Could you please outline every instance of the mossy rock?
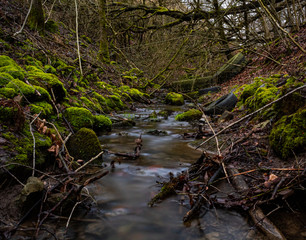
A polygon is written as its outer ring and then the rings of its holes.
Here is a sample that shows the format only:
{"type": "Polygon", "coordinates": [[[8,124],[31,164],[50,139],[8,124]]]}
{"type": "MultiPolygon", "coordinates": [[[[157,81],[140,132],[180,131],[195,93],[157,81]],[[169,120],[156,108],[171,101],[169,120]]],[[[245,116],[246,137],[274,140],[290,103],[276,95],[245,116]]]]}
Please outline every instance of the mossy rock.
{"type": "Polygon", "coordinates": [[[32,114],[36,114],[41,113],[40,117],[49,118],[53,112],[53,108],[51,104],[48,103],[43,101],[44,102],[36,102],[32,104],[29,105],[32,114]]]}
{"type": "Polygon", "coordinates": [[[102,151],[102,148],[98,139],[97,136],[93,130],[86,128],[81,128],[76,134],[71,137],[67,143],[67,147],[69,151],[69,152],[75,159],[76,160],[81,159],[85,161],[87,161],[98,154],[102,151]]]}
{"type": "Polygon", "coordinates": [[[15,90],[16,89],[11,88],[3,87],[5,88],[0,88],[0,95],[4,96],[5,97],[10,99],[14,98],[17,94],[15,90]]]}
{"type": "Polygon", "coordinates": [[[48,89],[49,92],[51,92],[51,88],[53,90],[55,97],[57,101],[61,101],[66,97],[67,93],[66,89],[65,89],[63,84],[58,78],[58,77],[53,74],[49,73],[46,73],[39,69],[33,66],[32,66],[29,72],[28,71],[29,74],[28,79],[31,84],[40,86],[48,89]]]}
{"type": "Polygon", "coordinates": [[[7,73],[12,76],[12,77],[20,80],[24,80],[25,76],[25,72],[14,60],[9,57],[4,55],[0,55],[0,73],[7,73]]]}
{"type": "Polygon", "coordinates": [[[306,150],[306,109],[302,109],[298,111],[298,112],[288,116],[283,116],[280,120],[276,122],[271,132],[269,137],[270,141],[270,144],[274,150],[276,154],[285,159],[293,155],[293,152],[296,153],[302,152],[306,150]]]}
{"type": "MultiPolygon", "coordinates": [[[[11,158],[10,161],[16,163],[23,164],[28,166],[32,166],[33,146],[33,139],[30,131],[29,130],[29,126],[23,128],[22,134],[18,136],[13,134],[12,132],[7,132],[2,134],[2,137],[9,141],[12,146],[11,148],[11,152],[14,153],[14,157],[11,158]]],[[[51,139],[47,136],[34,131],[35,142],[35,146],[36,164],[39,165],[44,164],[48,158],[47,155],[48,154],[47,149],[51,147],[52,143],[51,139]]]]}
{"type": "MultiPolygon", "coordinates": [[[[304,96],[300,93],[296,92],[289,95],[285,98],[281,100],[273,105],[273,109],[278,112],[278,115],[281,116],[286,115],[290,115],[294,113],[299,109],[306,105],[306,100],[304,96]]],[[[287,79],[286,83],[282,88],[280,93],[278,97],[280,98],[281,97],[290,91],[294,88],[296,88],[301,86],[306,83],[305,82],[299,81],[292,77],[291,77],[287,79]]]]}
{"type": "Polygon", "coordinates": [[[245,104],[245,105],[253,111],[254,111],[264,106],[270,102],[276,99],[278,94],[279,89],[273,85],[271,84],[267,84],[265,85],[260,87],[255,91],[254,95],[246,99],[245,104]]]}
{"type": "Polygon", "coordinates": [[[93,98],[92,101],[85,97],[81,97],[80,99],[83,104],[85,104],[86,107],[94,111],[101,111],[102,109],[102,108],[99,103],[98,100],[93,98]]]}
{"type": "Polygon", "coordinates": [[[112,125],[112,121],[107,117],[103,115],[98,115],[94,116],[94,125],[93,127],[95,131],[100,132],[107,132],[111,131],[112,125]]]}
{"type": "Polygon", "coordinates": [[[0,72],[0,87],[3,86],[4,86],[14,79],[9,73],[4,72],[0,72]]]}
{"type": "Polygon", "coordinates": [[[191,109],[183,113],[176,115],[175,120],[178,121],[188,121],[199,120],[202,116],[202,112],[200,110],[196,109],[191,109]]]}
{"type": "Polygon", "coordinates": [[[10,88],[14,89],[17,93],[21,93],[20,94],[25,96],[29,101],[33,101],[31,100],[35,99],[35,88],[31,86],[20,80],[16,79],[15,79],[11,81],[6,85],[6,88],[10,88]]]}
{"type": "Polygon", "coordinates": [[[77,131],[78,130],[85,127],[88,128],[93,128],[94,121],[94,117],[90,111],[84,108],[74,107],[70,107],[69,109],[68,107],[64,113],[65,118],[66,117],[68,121],[71,125],[73,129],[77,131]]]}
{"type": "Polygon", "coordinates": [[[21,59],[25,61],[25,65],[27,65],[26,68],[27,71],[29,71],[32,69],[29,67],[33,66],[37,68],[42,71],[44,70],[44,68],[42,62],[30,56],[26,56],[23,58],[21,59]]]}
{"type": "Polygon", "coordinates": [[[165,99],[165,102],[166,104],[175,105],[179,106],[184,104],[184,99],[183,95],[177,93],[171,92],[169,93],[168,93],[165,99]]]}
{"type": "Polygon", "coordinates": [[[37,92],[36,95],[35,100],[38,101],[44,101],[51,102],[51,97],[48,91],[45,89],[39,86],[34,86],[36,85],[32,86],[37,90],[38,93],[39,91],[39,95],[37,92]]]}
{"type": "Polygon", "coordinates": [[[114,95],[110,95],[107,99],[106,97],[106,103],[109,108],[117,111],[124,109],[125,105],[124,104],[118,96],[114,95]]]}

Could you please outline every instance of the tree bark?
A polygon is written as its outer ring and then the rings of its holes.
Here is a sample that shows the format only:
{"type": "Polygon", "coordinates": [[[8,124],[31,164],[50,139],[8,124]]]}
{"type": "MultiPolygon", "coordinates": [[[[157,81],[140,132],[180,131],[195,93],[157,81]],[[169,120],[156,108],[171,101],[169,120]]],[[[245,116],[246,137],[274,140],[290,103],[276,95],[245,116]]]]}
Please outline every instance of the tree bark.
{"type": "Polygon", "coordinates": [[[41,0],[34,0],[33,3],[33,5],[29,16],[28,23],[31,29],[37,30],[40,34],[43,34],[44,32],[45,27],[44,18],[44,13],[43,9],[42,2],[41,0]]]}
{"type": "Polygon", "coordinates": [[[98,56],[99,56],[99,60],[105,63],[110,63],[109,49],[109,45],[107,37],[107,30],[106,11],[106,0],[98,0],[99,15],[100,27],[101,34],[100,39],[100,44],[98,56]]]}

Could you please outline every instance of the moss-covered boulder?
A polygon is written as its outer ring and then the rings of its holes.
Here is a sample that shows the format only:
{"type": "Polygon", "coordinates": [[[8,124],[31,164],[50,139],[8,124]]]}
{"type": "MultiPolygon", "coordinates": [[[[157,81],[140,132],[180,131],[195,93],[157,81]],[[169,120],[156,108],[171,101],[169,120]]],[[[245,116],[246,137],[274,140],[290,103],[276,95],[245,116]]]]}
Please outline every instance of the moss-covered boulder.
{"type": "Polygon", "coordinates": [[[0,96],[5,96],[3,97],[11,99],[13,98],[17,95],[17,91],[16,93],[15,89],[11,88],[3,87],[5,88],[0,88],[0,96]]]}
{"type": "Polygon", "coordinates": [[[0,72],[0,87],[4,86],[14,79],[9,73],[4,72],[0,72]]]}
{"type": "Polygon", "coordinates": [[[97,136],[93,130],[86,128],[81,128],[76,134],[71,137],[67,143],[67,147],[69,151],[69,152],[75,159],[76,160],[81,159],[85,161],[87,161],[98,154],[102,151],[102,148],[98,139],[97,136]]]}
{"type": "Polygon", "coordinates": [[[246,106],[253,111],[254,111],[264,106],[270,102],[276,99],[278,94],[278,88],[271,84],[266,84],[262,86],[261,86],[255,91],[254,95],[247,98],[245,102],[246,106]]]}
{"type": "Polygon", "coordinates": [[[111,131],[112,125],[112,121],[107,117],[103,115],[97,115],[95,116],[94,117],[94,123],[93,127],[96,132],[106,132],[111,131]]]}
{"type": "Polygon", "coordinates": [[[24,96],[30,101],[33,101],[31,100],[35,99],[35,88],[31,86],[20,80],[16,79],[15,79],[11,81],[6,85],[6,88],[11,88],[15,90],[15,92],[24,96]]]}
{"type": "Polygon", "coordinates": [[[32,114],[36,114],[41,113],[40,116],[44,118],[48,118],[53,113],[53,109],[52,105],[48,103],[43,101],[44,102],[36,102],[32,104],[29,105],[30,109],[32,114]]]}
{"type": "Polygon", "coordinates": [[[53,74],[44,72],[40,69],[34,66],[29,66],[31,67],[27,67],[28,73],[28,78],[29,82],[33,85],[37,85],[47,89],[51,94],[51,88],[53,92],[57,101],[61,101],[66,97],[67,93],[67,92],[63,84],[58,78],[58,77],[53,74]]]}
{"type": "Polygon", "coordinates": [[[283,116],[280,120],[276,122],[270,134],[270,144],[276,153],[276,154],[285,159],[293,155],[293,151],[295,153],[301,152],[306,150],[306,109],[300,109],[297,113],[287,116],[283,116]]]}
{"type": "Polygon", "coordinates": [[[90,111],[84,108],[76,107],[70,107],[69,109],[68,107],[64,113],[64,117],[66,117],[68,121],[71,125],[73,129],[77,131],[78,130],[85,127],[86,128],[93,128],[94,121],[94,117],[90,111]]]}
{"type": "Polygon", "coordinates": [[[183,113],[176,115],[175,120],[178,121],[188,121],[199,120],[201,118],[202,114],[202,112],[200,110],[196,109],[191,109],[183,113]]]}
{"type": "Polygon", "coordinates": [[[107,106],[111,109],[118,111],[124,109],[125,106],[121,99],[118,96],[114,95],[109,95],[111,96],[107,96],[109,97],[105,99],[106,103],[107,106]]]}
{"type": "Polygon", "coordinates": [[[14,60],[9,57],[4,55],[0,55],[0,74],[2,73],[6,73],[17,79],[22,80],[25,78],[25,72],[14,60]]]}
{"type": "MultiPolygon", "coordinates": [[[[12,156],[9,161],[12,162],[22,164],[29,166],[32,166],[33,148],[33,139],[28,125],[25,125],[20,135],[16,135],[11,132],[6,132],[2,133],[1,137],[5,139],[10,143],[7,147],[7,150],[9,150],[12,156]]],[[[35,142],[35,146],[36,164],[39,165],[43,164],[47,161],[48,157],[48,153],[47,149],[51,148],[52,143],[51,139],[47,136],[34,131],[35,142]]]]}
{"type": "Polygon", "coordinates": [[[80,99],[82,104],[85,104],[86,107],[94,111],[97,111],[98,112],[102,110],[102,108],[98,100],[94,98],[93,97],[90,101],[87,97],[81,97],[80,99]]]}
{"type": "Polygon", "coordinates": [[[165,99],[165,102],[166,104],[175,105],[179,106],[184,104],[184,99],[183,95],[177,93],[171,92],[169,93],[168,93],[165,99]]]}

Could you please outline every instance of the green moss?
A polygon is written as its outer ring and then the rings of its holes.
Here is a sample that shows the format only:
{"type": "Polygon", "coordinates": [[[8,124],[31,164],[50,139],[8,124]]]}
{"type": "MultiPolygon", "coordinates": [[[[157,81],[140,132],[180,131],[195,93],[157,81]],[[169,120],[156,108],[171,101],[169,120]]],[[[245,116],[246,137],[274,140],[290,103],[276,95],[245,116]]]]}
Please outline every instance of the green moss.
{"type": "Polygon", "coordinates": [[[306,150],[306,109],[302,109],[294,114],[287,116],[283,116],[280,120],[276,122],[270,134],[270,144],[276,153],[281,157],[285,159],[293,155],[293,151],[295,153],[302,152],[306,150]]]}
{"type": "Polygon", "coordinates": [[[73,66],[71,66],[62,61],[62,60],[59,59],[55,62],[54,67],[56,68],[57,72],[61,74],[61,75],[66,77],[72,74],[70,73],[74,71],[75,71],[75,67],[73,66]]]}
{"type": "Polygon", "coordinates": [[[15,97],[17,94],[15,90],[16,89],[5,87],[4,88],[0,88],[0,94],[6,97],[7,98],[11,99],[15,97]]]}
{"type": "Polygon", "coordinates": [[[119,97],[115,95],[111,95],[107,98],[106,99],[106,103],[109,108],[112,109],[116,110],[116,111],[124,109],[125,106],[119,97]]]}
{"type": "Polygon", "coordinates": [[[0,87],[5,85],[14,79],[9,73],[4,72],[0,72],[0,87]]]}
{"type": "Polygon", "coordinates": [[[43,71],[44,69],[42,62],[30,56],[27,56],[21,59],[24,60],[26,65],[29,65],[27,66],[26,66],[26,70],[28,71],[30,70],[29,66],[34,66],[40,70],[43,71]]]}
{"type": "Polygon", "coordinates": [[[76,160],[81,159],[86,161],[91,159],[91,158],[95,156],[102,151],[102,148],[98,139],[94,131],[90,129],[86,128],[81,128],[75,135],[71,137],[67,143],[67,145],[69,152],[75,159],[76,160]]]}
{"type": "Polygon", "coordinates": [[[45,72],[55,74],[57,73],[56,69],[52,66],[48,64],[44,66],[44,68],[45,72]]]}
{"type": "Polygon", "coordinates": [[[183,113],[176,115],[175,120],[178,121],[188,121],[197,120],[201,118],[202,114],[202,112],[200,110],[196,109],[191,109],[183,113]]]}
{"type": "Polygon", "coordinates": [[[13,89],[18,93],[20,93],[24,95],[29,101],[34,99],[35,97],[35,91],[34,87],[31,86],[27,84],[20,80],[16,79],[15,79],[11,81],[6,85],[7,88],[11,88],[13,89]]]}
{"type": "Polygon", "coordinates": [[[45,89],[39,86],[32,86],[40,93],[40,97],[38,93],[35,99],[38,101],[42,101],[42,100],[50,102],[51,101],[51,97],[48,91],[45,89]]]}
{"type": "Polygon", "coordinates": [[[47,118],[53,113],[53,109],[52,105],[46,102],[36,102],[34,103],[29,105],[32,114],[37,114],[41,112],[41,117],[47,118]]]}
{"type": "MultiPolygon", "coordinates": [[[[11,162],[15,162],[31,166],[32,165],[33,147],[33,139],[30,131],[28,126],[22,131],[22,135],[18,136],[15,135],[10,132],[2,133],[2,137],[8,140],[13,146],[12,151],[15,153],[15,157],[11,158],[11,162]]],[[[45,135],[39,133],[34,131],[35,143],[36,164],[41,164],[45,162],[47,149],[50,148],[52,143],[50,138],[45,135]]]]}
{"type": "Polygon", "coordinates": [[[168,93],[165,99],[165,101],[167,104],[174,105],[183,105],[184,103],[184,99],[183,95],[177,93],[171,92],[169,93],[168,93]]]}
{"type": "Polygon", "coordinates": [[[278,88],[273,85],[269,84],[265,84],[267,85],[260,87],[255,91],[254,95],[246,99],[245,103],[247,107],[254,111],[264,106],[277,98],[278,90],[279,92],[278,88]]]}
{"type": "Polygon", "coordinates": [[[98,101],[97,102],[97,99],[95,103],[91,101],[87,98],[86,97],[82,97],[79,99],[83,102],[81,103],[87,105],[85,106],[94,111],[101,111],[102,109],[98,101]]]}
{"type": "Polygon", "coordinates": [[[93,98],[97,99],[97,100],[101,107],[103,111],[107,113],[110,112],[110,108],[107,105],[106,99],[101,95],[98,93],[94,91],[92,94],[93,98]]]}
{"type": "Polygon", "coordinates": [[[0,55],[0,73],[7,73],[13,77],[18,79],[23,80],[25,76],[25,72],[14,60],[9,57],[4,55],[0,55]]]}
{"type": "Polygon", "coordinates": [[[106,132],[111,131],[112,123],[112,121],[107,117],[103,115],[98,115],[94,116],[94,130],[100,132],[100,131],[102,132],[106,132]]]}
{"type": "Polygon", "coordinates": [[[67,108],[64,114],[64,115],[67,119],[73,128],[74,130],[78,130],[84,127],[89,128],[93,128],[94,118],[91,112],[88,110],[84,108],[74,107],[69,107],[71,108],[67,108]]]}
{"type": "Polygon", "coordinates": [[[47,88],[50,93],[51,89],[52,89],[57,100],[60,101],[67,95],[67,92],[63,84],[55,75],[50,73],[46,73],[39,69],[34,67],[29,71],[29,75],[28,80],[34,85],[38,85],[47,88]]]}

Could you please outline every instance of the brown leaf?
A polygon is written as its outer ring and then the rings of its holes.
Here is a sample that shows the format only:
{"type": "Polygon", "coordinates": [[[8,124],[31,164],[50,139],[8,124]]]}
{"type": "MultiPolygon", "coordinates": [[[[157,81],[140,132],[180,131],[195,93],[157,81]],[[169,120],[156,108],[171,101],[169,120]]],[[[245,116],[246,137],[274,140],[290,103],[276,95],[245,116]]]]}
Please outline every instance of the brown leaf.
{"type": "Polygon", "coordinates": [[[59,152],[59,150],[60,146],[58,145],[56,145],[55,156],[58,156],[59,152]]]}
{"type": "Polygon", "coordinates": [[[48,128],[47,126],[44,126],[42,130],[42,133],[45,134],[48,128]]]}
{"type": "Polygon", "coordinates": [[[56,147],[57,146],[53,145],[47,150],[50,152],[55,152],[56,148],[56,147]]]}

